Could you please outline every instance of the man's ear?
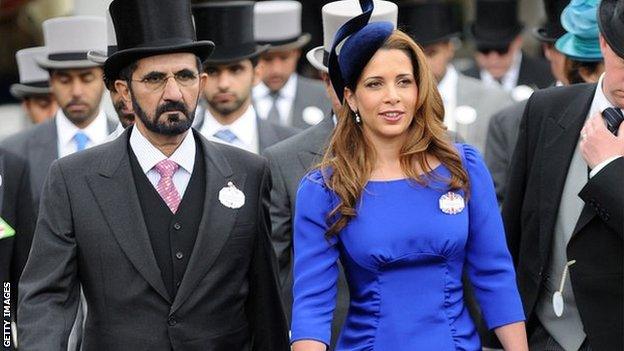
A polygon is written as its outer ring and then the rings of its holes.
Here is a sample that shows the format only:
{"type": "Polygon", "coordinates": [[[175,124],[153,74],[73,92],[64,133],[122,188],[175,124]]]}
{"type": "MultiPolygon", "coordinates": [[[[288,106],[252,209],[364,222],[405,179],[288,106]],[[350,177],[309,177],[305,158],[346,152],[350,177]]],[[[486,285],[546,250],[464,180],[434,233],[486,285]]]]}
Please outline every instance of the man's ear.
{"type": "Polygon", "coordinates": [[[130,103],[131,101],[131,92],[127,81],[123,80],[116,80],[114,84],[115,88],[116,91],[120,94],[122,98],[126,103],[130,103]]]}
{"type": "Polygon", "coordinates": [[[253,72],[253,77],[252,86],[254,87],[260,83],[262,79],[262,68],[260,63],[258,63],[252,68],[253,72]]]}

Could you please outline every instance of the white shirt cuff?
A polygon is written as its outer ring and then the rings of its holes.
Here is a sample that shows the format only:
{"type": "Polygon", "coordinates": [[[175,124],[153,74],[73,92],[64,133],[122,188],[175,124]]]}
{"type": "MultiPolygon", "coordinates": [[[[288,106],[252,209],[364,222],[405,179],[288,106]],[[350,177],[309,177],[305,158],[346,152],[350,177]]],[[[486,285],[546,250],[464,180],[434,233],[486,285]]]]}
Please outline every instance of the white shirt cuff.
{"type": "Polygon", "coordinates": [[[624,156],[613,156],[600,163],[597,165],[590,171],[589,178],[591,178],[596,175],[596,174],[610,163],[615,160],[624,156]]]}

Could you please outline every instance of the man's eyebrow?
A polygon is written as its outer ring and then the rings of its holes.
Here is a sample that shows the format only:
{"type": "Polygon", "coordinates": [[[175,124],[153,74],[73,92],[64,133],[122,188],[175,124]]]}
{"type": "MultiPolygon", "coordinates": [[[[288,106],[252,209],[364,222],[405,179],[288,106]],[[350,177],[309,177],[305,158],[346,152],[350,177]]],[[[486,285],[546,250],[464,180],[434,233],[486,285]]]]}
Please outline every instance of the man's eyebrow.
{"type": "Polygon", "coordinates": [[[143,75],[142,78],[155,78],[165,76],[165,73],[157,71],[150,71],[143,75]]]}

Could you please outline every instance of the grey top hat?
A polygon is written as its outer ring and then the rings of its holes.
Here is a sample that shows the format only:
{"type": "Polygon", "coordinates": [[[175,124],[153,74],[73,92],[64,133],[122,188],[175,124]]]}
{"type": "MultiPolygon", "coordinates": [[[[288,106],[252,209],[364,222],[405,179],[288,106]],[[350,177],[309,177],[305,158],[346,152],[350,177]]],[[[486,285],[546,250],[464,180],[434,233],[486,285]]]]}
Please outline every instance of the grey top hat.
{"type": "Polygon", "coordinates": [[[42,46],[24,49],[17,51],[15,55],[18,67],[20,82],[12,85],[11,84],[10,91],[13,96],[18,99],[22,99],[28,96],[50,94],[49,81],[49,76],[48,72],[37,65],[36,58],[45,58],[47,54],[46,48],[42,46]]]}
{"type": "Polygon", "coordinates": [[[107,51],[90,50],[87,54],[87,59],[99,65],[103,65],[109,56],[113,54],[117,51],[117,43],[115,30],[110,13],[107,9],[106,13],[107,43],[107,51]]]}
{"type": "Polygon", "coordinates": [[[311,38],[310,33],[302,33],[301,26],[301,20],[302,6],[300,2],[292,0],[281,0],[277,1],[264,1],[255,3],[254,10],[254,36],[258,44],[267,44],[271,45],[270,50],[286,50],[300,48],[307,44],[311,38]]]}
{"type": "MultiPolygon", "coordinates": [[[[335,34],[341,26],[352,18],[361,14],[362,10],[359,1],[355,0],[343,0],[329,3],[322,7],[323,34],[324,45],[311,49],[305,56],[313,67],[324,72],[328,72],[327,62],[335,34]]],[[[393,23],[396,29],[398,10],[397,5],[391,2],[382,0],[374,0],[374,8],[369,22],[380,22],[384,21],[393,23]]]]}
{"type": "Polygon", "coordinates": [[[70,17],[60,17],[47,20],[42,23],[45,42],[48,52],[47,56],[37,60],[37,62],[43,69],[63,69],[95,67],[101,65],[87,59],[87,53],[90,51],[105,51],[107,46],[106,31],[106,22],[103,17],[91,16],[74,16],[70,17]]]}

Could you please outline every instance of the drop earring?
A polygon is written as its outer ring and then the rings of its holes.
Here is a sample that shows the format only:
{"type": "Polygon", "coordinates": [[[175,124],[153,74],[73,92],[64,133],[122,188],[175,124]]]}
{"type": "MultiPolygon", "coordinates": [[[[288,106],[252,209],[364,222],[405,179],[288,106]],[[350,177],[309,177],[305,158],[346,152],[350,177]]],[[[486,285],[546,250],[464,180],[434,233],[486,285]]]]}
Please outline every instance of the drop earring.
{"type": "Polygon", "coordinates": [[[361,124],[361,118],[358,112],[354,112],[355,114],[355,120],[356,124],[361,124]]]}

